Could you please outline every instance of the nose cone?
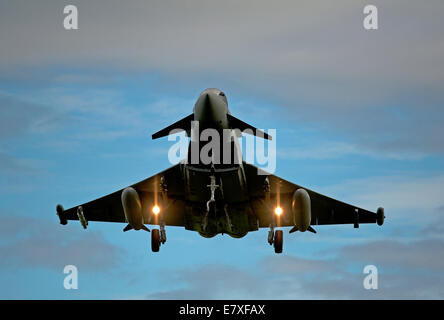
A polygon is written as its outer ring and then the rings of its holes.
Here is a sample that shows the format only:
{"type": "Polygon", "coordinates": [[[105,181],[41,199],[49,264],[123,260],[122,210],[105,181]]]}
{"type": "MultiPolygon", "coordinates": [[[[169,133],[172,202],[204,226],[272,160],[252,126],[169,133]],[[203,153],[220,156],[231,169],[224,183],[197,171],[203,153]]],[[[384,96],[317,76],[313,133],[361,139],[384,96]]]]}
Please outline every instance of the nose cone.
{"type": "Polygon", "coordinates": [[[195,105],[194,112],[194,119],[207,126],[213,126],[218,127],[225,124],[226,122],[228,108],[224,100],[221,96],[214,92],[204,91],[199,97],[195,105]]]}
{"type": "Polygon", "coordinates": [[[194,110],[196,120],[204,121],[208,121],[212,119],[214,116],[215,111],[214,108],[213,104],[211,102],[209,93],[203,93],[198,99],[195,105],[195,112],[194,110]]]}

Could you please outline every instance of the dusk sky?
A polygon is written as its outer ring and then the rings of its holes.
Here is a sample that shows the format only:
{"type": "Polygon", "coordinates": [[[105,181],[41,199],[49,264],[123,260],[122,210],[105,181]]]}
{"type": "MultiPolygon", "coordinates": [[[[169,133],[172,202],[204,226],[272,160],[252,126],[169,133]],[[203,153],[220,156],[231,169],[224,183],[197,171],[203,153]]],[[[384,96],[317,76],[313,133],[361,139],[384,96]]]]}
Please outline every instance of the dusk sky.
{"type": "Polygon", "coordinates": [[[0,299],[425,299],[444,299],[444,73],[444,4],[443,0],[415,1],[293,1],[232,0],[140,1],[0,1],[0,299]],[[90,222],[86,232],[76,220],[60,226],[54,207],[60,202],[66,209],[100,197],[153,175],[169,166],[168,149],[174,144],[166,138],[151,140],[153,133],[190,114],[201,90],[214,87],[225,91],[232,115],[265,130],[276,129],[277,163],[275,174],[295,183],[372,211],[384,206],[387,217],[383,226],[369,225],[317,226],[317,234],[284,231],[284,253],[277,256],[267,242],[268,229],[261,229],[238,240],[222,234],[210,239],[178,227],[166,227],[168,240],[158,253],[151,252],[150,235],[143,231],[121,232],[125,224],[90,222]],[[363,8],[369,3],[379,8],[378,30],[363,29],[363,8]],[[79,30],[65,30],[63,8],[70,3],[79,10],[79,30]],[[65,265],[76,265],[79,273],[79,289],[67,291],[63,285],[65,265]],[[363,285],[365,265],[376,265],[379,275],[378,290],[365,290],[363,285]]]}

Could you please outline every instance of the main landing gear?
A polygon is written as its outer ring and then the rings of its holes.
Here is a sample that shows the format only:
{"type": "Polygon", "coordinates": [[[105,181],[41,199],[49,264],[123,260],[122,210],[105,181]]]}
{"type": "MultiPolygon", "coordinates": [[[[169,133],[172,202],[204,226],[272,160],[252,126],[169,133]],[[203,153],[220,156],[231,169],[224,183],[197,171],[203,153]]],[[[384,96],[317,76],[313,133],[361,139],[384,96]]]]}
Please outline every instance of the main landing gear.
{"type": "Polygon", "coordinates": [[[159,229],[153,229],[151,233],[151,247],[153,252],[158,252],[160,248],[161,241],[160,240],[160,236],[159,229]]]}
{"type": "Polygon", "coordinates": [[[163,208],[164,212],[160,212],[159,207],[157,211],[153,213],[158,216],[160,229],[153,229],[151,233],[151,248],[153,252],[159,252],[160,246],[166,242],[165,220],[165,216],[167,207],[168,199],[167,192],[168,190],[166,181],[163,175],[160,180],[161,203],[163,204],[163,208]]]}
{"type": "Polygon", "coordinates": [[[163,224],[160,225],[160,230],[158,229],[153,229],[151,233],[151,248],[153,252],[159,252],[161,244],[165,244],[166,240],[166,232],[163,224]]]}
{"type": "Polygon", "coordinates": [[[270,225],[270,230],[268,234],[268,242],[270,245],[274,245],[275,254],[276,253],[282,253],[283,247],[283,232],[282,230],[278,230],[274,231],[274,225],[270,225]]]}
{"type": "MultiPolygon", "coordinates": [[[[279,253],[278,254],[282,253],[283,247],[283,231],[281,230],[274,230],[276,223],[275,217],[272,213],[272,218],[270,226],[270,230],[268,233],[268,242],[270,245],[274,245],[274,247],[275,253],[279,253]]],[[[264,182],[265,203],[270,204],[270,185],[268,177],[267,177],[264,182]]],[[[275,214],[279,214],[281,213],[277,213],[275,214]]]]}
{"type": "Polygon", "coordinates": [[[283,231],[281,230],[276,230],[274,240],[274,245],[275,253],[282,253],[283,247],[283,231]]]}

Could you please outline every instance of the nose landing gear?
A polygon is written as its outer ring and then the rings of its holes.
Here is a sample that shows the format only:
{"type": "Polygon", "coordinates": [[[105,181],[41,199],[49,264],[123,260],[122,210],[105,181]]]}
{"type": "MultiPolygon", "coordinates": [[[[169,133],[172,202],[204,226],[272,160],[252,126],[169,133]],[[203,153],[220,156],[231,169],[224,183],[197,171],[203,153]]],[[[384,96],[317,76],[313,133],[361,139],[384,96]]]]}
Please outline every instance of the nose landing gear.
{"type": "Polygon", "coordinates": [[[209,213],[213,210],[214,213],[216,202],[215,197],[215,193],[216,189],[221,186],[216,184],[216,176],[211,174],[210,179],[210,184],[206,186],[210,188],[211,195],[209,199],[206,204],[207,208],[205,215],[202,222],[202,229],[205,233],[208,222],[208,217],[209,213]]]}

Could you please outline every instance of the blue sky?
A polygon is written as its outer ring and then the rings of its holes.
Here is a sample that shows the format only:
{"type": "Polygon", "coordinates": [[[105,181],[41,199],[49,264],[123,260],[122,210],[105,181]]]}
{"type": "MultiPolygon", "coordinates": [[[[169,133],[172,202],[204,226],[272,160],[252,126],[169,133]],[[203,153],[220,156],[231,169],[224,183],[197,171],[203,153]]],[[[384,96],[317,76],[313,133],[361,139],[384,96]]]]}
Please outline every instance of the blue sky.
{"type": "Polygon", "coordinates": [[[432,0],[426,8],[412,1],[373,1],[380,11],[379,31],[365,31],[362,27],[364,1],[339,1],[332,5],[317,1],[242,2],[190,1],[180,2],[107,2],[69,1],[79,7],[79,31],[63,30],[63,1],[0,1],[0,246],[0,299],[82,299],[221,298],[306,299],[443,298],[444,201],[443,122],[444,45],[442,41],[442,2],[432,0]],[[181,228],[167,228],[168,243],[156,255],[151,252],[146,232],[122,232],[123,224],[90,223],[87,232],[76,222],[61,227],[55,214],[55,204],[62,203],[66,208],[94,199],[141,180],[169,166],[167,152],[172,143],[165,139],[151,140],[152,133],[189,114],[200,92],[207,87],[219,88],[226,92],[232,114],[260,128],[277,129],[277,175],[325,194],[373,210],[382,205],[388,217],[383,227],[363,225],[357,231],[351,226],[319,226],[316,233],[285,233],[283,255],[276,255],[266,241],[268,229],[251,233],[239,240],[225,235],[207,239],[181,228]],[[379,289],[370,291],[363,289],[363,267],[371,263],[379,268],[379,289]],[[63,289],[63,268],[72,263],[79,269],[79,290],[63,289]]]}

